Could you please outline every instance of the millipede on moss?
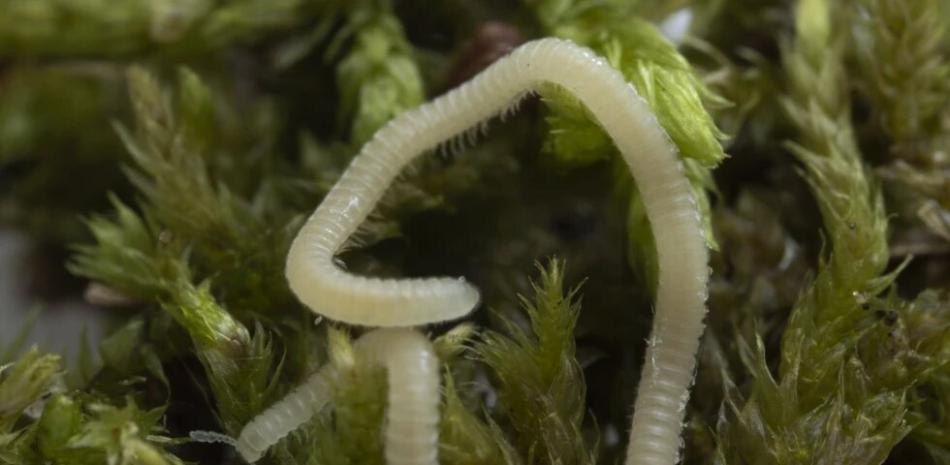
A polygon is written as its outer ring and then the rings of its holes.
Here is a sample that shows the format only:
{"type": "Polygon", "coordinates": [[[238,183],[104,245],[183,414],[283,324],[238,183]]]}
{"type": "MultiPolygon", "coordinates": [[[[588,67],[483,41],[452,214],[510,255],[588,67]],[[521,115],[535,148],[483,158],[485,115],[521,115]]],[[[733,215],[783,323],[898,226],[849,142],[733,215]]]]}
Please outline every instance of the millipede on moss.
{"type": "MultiPolygon", "coordinates": [[[[416,330],[404,328],[388,328],[372,331],[361,338],[353,345],[358,357],[370,363],[383,366],[387,372],[388,398],[384,453],[388,464],[437,465],[439,406],[439,366],[437,357],[428,338],[416,330]]],[[[247,424],[236,441],[235,446],[242,457],[252,463],[261,458],[268,448],[310,419],[331,401],[332,384],[336,377],[336,369],[328,364],[314,374],[302,385],[247,424]]],[[[209,433],[201,432],[198,440],[209,433]]]]}
{"type": "MultiPolygon", "coordinates": [[[[545,82],[561,86],[579,99],[611,138],[627,164],[639,190],[650,221],[657,249],[658,279],[655,316],[634,411],[626,464],[671,465],[678,460],[681,430],[706,309],[708,261],[699,212],[674,146],[645,102],[617,70],[588,49],[565,40],[541,39],[522,45],[461,86],[417,108],[400,115],[378,131],[361,150],[295,238],[288,255],[286,272],[290,286],[299,299],[316,313],[347,324],[390,327],[416,326],[459,318],[473,310],[479,301],[479,291],[461,278],[381,279],[350,274],[335,264],[335,255],[363,222],[404,167],[423,152],[444,144],[453,145],[493,116],[514,107],[519,100],[545,82]]],[[[424,442],[407,435],[386,440],[424,442]]]]}

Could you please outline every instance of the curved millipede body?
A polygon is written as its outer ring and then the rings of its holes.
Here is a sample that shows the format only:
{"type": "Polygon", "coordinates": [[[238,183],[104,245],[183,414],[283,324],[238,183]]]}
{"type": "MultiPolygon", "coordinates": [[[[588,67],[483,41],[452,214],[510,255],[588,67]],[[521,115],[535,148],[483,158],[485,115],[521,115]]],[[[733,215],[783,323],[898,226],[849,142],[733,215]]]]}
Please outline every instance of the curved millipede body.
{"type": "Polygon", "coordinates": [[[387,465],[437,465],[440,392],[439,360],[429,339],[417,330],[405,328],[384,328],[368,333],[357,341],[356,348],[359,353],[386,368],[388,389],[384,450],[387,465]]]}
{"type": "Polygon", "coordinates": [[[236,442],[236,448],[241,457],[250,463],[258,461],[268,449],[323,409],[330,402],[331,384],[336,374],[331,365],[327,364],[282,399],[257,416],[244,426],[236,442]]]}
{"type": "Polygon", "coordinates": [[[477,289],[460,278],[380,279],[353,275],[335,265],[334,256],[370,213],[401,170],[418,155],[461,135],[508,108],[543,83],[553,83],[566,89],[583,103],[613,141],[630,169],[641,195],[656,242],[659,274],[654,322],[637,397],[626,462],[630,465],[671,465],[679,459],[680,435],[706,309],[708,259],[699,214],[675,148],[642,98],[617,70],[587,48],[560,39],[543,39],[524,44],[463,85],[390,121],[365,145],[295,238],[287,259],[287,278],[296,296],[316,313],[350,324],[373,326],[413,326],[458,318],[470,312],[480,300],[477,289]]]}
{"type": "MultiPolygon", "coordinates": [[[[388,407],[384,434],[386,463],[390,465],[437,465],[440,388],[438,359],[428,338],[414,329],[400,328],[375,330],[361,337],[354,345],[357,357],[386,368],[388,384],[388,407]]],[[[328,364],[314,374],[302,385],[246,425],[237,440],[236,448],[241,456],[250,463],[257,462],[268,448],[307,421],[326,406],[330,400],[331,386],[336,376],[335,368],[328,364]]]]}

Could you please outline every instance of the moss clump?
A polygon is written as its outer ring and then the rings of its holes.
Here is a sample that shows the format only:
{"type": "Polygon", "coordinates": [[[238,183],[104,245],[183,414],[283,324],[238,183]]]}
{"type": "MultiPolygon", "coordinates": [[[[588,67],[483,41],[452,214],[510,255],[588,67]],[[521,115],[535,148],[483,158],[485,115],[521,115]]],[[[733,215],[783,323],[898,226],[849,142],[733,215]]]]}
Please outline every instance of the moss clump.
{"type": "MultiPolygon", "coordinates": [[[[692,3],[676,0],[542,0],[467,2],[360,0],[354,2],[7,0],[0,17],[0,219],[48,248],[72,250],[64,266],[118,324],[71,369],[60,355],[22,349],[22,339],[4,341],[0,369],[0,462],[15,464],[240,463],[230,446],[192,443],[187,437],[196,429],[237,435],[244,424],[328,362],[340,372],[329,408],[269,451],[261,463],[382,464],[386,377],[352,352],[351,341],[364,331],[319,321],[292,296],[283,277],[285,254],[294,234],[366,139],[391,118],[458,83],[459,75],[491,61],[520,40],[553,35],[577,41],[599,52],[636,87],[676,145],[704,218],[713,271],[705,338],[684,437],[685,464],[947,463],[950,452],[950,259],[950,161],[950,8],[938,0],[771,0],[692,3]],[[672,43],[662,34],[673,12],[691,17],[685,42],[672,43]]],[[[620,463],[647,334],[656,276],[653,238],[635,188],[609,140],[578,101],[554,85],[461,153],[427,155],[388,192],[378,211],[340,258],[356,273],[378,276],[464,275],[480,287],[485,303],[465,321],[428,328],[443,367],[440,462],[455,465],[620,463]]]]}

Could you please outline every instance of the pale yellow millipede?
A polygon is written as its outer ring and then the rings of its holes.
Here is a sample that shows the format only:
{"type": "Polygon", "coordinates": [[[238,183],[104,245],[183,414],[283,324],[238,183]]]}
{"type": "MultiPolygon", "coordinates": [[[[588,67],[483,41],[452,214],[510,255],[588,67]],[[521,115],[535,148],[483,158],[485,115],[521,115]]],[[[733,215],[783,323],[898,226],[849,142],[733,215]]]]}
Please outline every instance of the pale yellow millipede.
{"type": "MultiPolygon", "coordinates": [[[[562,87],[582,102],[616,145],[638,186],[655,238],[658,261],[658,282],[654,320],[634,409],[626,465],[672,465],[678,461],[684,417],[706,310],[708,259],[699,212],[675,147],[646,103],[620,73],[592,51],[566,40],[547,38],[526,43],[457,88],[390,121],[367,142],[300,231],[288,253],[286,275],[293,293],[315,313],[345,324],[386,328],[411,327],[461,318],[477,307],[480,292],[462,278],[383,279],[350,274],[335,263],[335,255],[366,219],[396,177],[412,160],[431,149],[460,140],[546,82],[562,87]]],[[[383,329],[368,334],[374,350],[388,355],[379,359],[389,371],[389,412],[387,416],[386,455],[388,464],[437,464],[438,436],[430,427],[438,416],[438,370],[425,368],[435,360],[427,340],[415,330],[383,329]],[[393,425],[405,425],[399,433],[392,431],[393,425]]],[[[237,440],[237,447],[248,461],[255,461],[266,449],[331,401],[325,383],[329,375],[323,371],[248,424],[237,440]]]]}

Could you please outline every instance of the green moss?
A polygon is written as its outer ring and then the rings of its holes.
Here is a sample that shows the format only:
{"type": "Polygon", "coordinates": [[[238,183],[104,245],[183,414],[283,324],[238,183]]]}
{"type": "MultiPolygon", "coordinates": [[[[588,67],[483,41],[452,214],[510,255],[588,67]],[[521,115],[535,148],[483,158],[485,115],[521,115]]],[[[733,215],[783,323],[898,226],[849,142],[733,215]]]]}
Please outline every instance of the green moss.
{"type": "Polygon", "coordinates": [[[352,35],[353,45],[337,66],[337,81],[341,96],[339,121],[351,121],[349,128],[349,138],[356,149],[367,141],[383,124],[404,111],[423,103],[424,95],[420,73],[411,54],[412,50],[406,39],[400,23],[393,14],[387,1],[363,1],[357,3],[348,14],[347,24],[334,40],[341,41],[352,35]]]}
{"type": "Polygon", "coordinates": [[[530,331],[524,330],[513,321],[505,321],[506,332],[486,332],[481,344],[475,349],[479,358],[489,367],[495,379],[500,405],[499,422],[513,430],[517,447],[525,464],[551,464],[558,463],[587,464],[596,462],[596,454],[590,450],[580,431],[584,415],[584,385],[582,372],[575,356],[574,330],[580,308],[576,300],[577,289],[564,293],[564,262],[551,261],[546,268],[542,268],[539,282],[534,285],[535,294],[532,300],[522,299],[524,309],[530,321],[530,331]]]}
{"type": "MultiPolygon", "coordinates": [[[[289,293],[282,271],[289,241],[362,144],[386,121],[446,89],[459,72],[487,64],[521,39],[551,35],[572,39],[602,54],[643,96],[678,149],[704,219],[713,272],[705,339],[684,437],[686,464],[946,463],[950,454],[947,283],[950,276],[947,99],[950,9],[938,0],[785,1],[573,0],[398,2],[215,1],[0,0],[0,220],[51,246],[75,245],[68,269],[91,284],[93,301],[113,304],[117,323],[96,353],[86,350],[79,370],[66,370],[58,355],[21,351],[23,337],[0,343],[9,364],[0,368],[0,461],[17,465],[119,463],[238,463],[226,446],[183,444],[190,430],[216,430],[233,436],[250,419],[327,362],[341,371],[329,407],[267,454],[262,463],[359,465],[383,463],[386,374],[353,353],[350,337],[364,330],[321,323],[289,293]],[[687,40],[673,45],[662,36],[656,23],[685,6],[693,16],[687,40]]],[[[633,184],[609,140],[576,98],[550,85],[520,111],[462,153],[425,156],[395,184],[340,259],[355,273],[379,276],[463,275],[479,286],[486,304],[463,321],[428,328],[443,369],[440,462],[450,464],[619,463],[640,365],[656,274],[653,236],[633,184]],[[556,253],[572,263],[550,262],[532,285],[531,265],[556,253]],[[584,281],[585,311],[581,312],[576,285],[584,281]]],[[[23,261],[17,275],[44,278],[34,261],[23,261]]]]}
{"type": "Polygon", "coordinates": [[[909,345],[901,349],[892,345],[898,337],[889,327],[894,321],[874,318],[869,302],[894,281],[894,274],[882,275],[888,261],[886,215],[879,190],[863,165],[849,120],[849,105],[838,43],[832,31],[830,5],[822,0],[804,0],[798,5],[795,41],[786,49],[785,64],[789,74],[789,95],[784,105],[791,121],[800,130],[799,138],[788,146],[804,165],[803,173],[815,196],[824,221],[828,244],[815,277],[799,297],[783,333],[778,377],[770,372],[762,342],[757,335],[754,348],[747,349],[744,360],[755,381],[743,406],[737,405],[735,394],[729,395],[727,415],[720,423],[720,463],[800,463],[831,456],[846,463],[882,463],[892,448],[911,431],[906,394],[922,379],[902,364],[901,357],[919,357],[909,345]]]}
{"type": "Polygon", "coordinates": [[[60,358],[55,355],[41,355],[37,349],[33,348],[25,354],[11,366],[6,367],[0,379],[0,400],[0,431],[5,435],[12,432],[17,422],[26,409],[52,390],[61,371],[60,358]]]}

